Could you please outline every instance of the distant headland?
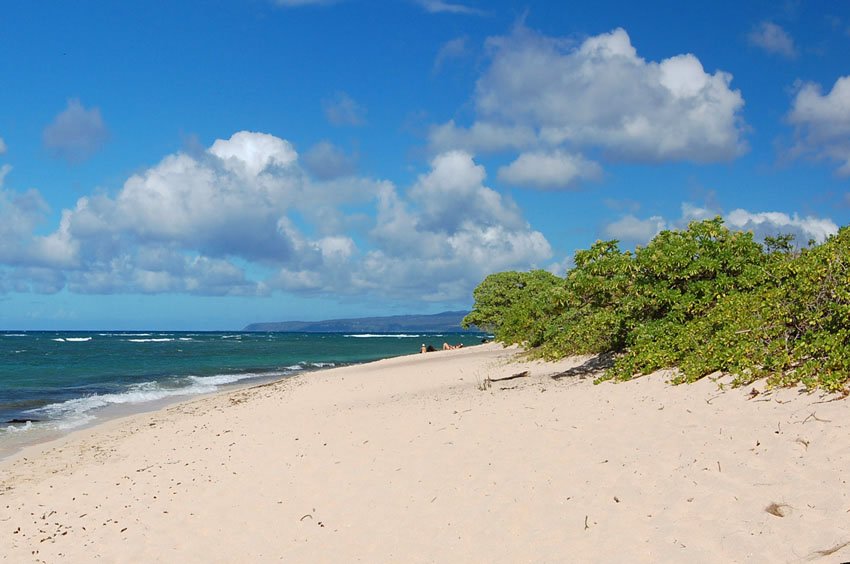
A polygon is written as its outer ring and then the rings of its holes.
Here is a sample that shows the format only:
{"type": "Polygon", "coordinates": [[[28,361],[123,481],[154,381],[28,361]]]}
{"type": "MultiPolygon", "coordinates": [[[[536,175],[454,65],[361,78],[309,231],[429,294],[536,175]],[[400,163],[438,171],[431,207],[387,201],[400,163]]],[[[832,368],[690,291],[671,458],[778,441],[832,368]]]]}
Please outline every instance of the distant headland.
{"type": "MultiPolygon", "coordinates": [[[[308,332],[313,333],[356,332],[360,333],[375,332],[455,332],[468,331],[461,327],[461,320],[470,312],[466,311],[448,311],[442,313],[426,315],[405,315],[326,320],[322,321],[293,321],[253,323],[246,326],[243,331],[256,332],[308,332]]],[[[474,327],[467,330],[472,331],[478,330],[474,327]]]]}

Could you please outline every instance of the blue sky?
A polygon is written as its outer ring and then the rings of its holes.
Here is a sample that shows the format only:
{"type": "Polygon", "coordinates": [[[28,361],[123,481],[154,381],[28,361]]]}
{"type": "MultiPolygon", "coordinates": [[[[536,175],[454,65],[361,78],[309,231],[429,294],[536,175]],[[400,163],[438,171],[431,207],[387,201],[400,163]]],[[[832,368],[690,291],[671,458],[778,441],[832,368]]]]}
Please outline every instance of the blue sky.
{"type": "Polygon", "coordinates": [[[470,307],[472,289],[486,274],[500,270],[546,268],[563,275],[574,251],[601,239],[618,238],[627,249],[645,242],[661,229],[683,227],[691,220],[722,215],[730,226],[765,234],[794,232],[799,241],[822,240],[850,219],[850,3],[820,1],[691,3],[685,14],[665,2],[455,1],[443,0],[221,0],[210,2],[6,2],[2,8],[0,31],[0,329],[229,329],[260,321],[432,312],[470,307]]]}

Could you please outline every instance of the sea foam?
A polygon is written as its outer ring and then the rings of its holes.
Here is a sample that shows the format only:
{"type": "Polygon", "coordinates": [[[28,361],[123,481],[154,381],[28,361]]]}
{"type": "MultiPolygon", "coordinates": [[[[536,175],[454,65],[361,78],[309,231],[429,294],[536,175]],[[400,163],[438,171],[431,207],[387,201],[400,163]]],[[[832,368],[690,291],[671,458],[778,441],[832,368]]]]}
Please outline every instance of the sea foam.
{"type": "MultiPolygon", "coordinates": [[[[130,385],[127,390],[120,392],[90,395],[44,406],[25,412],[29,414],[38,415],[47,419],[43,424],[57,429],[66,430],[81,426],[96,419],[93,412],[111,405],[141,404],[166,399],[172,397],[206,394],[219,390],[221,386],[255,378],[272,378],[286,376],[302,368],[298,366],[281,371],[262,373],[248,372],[244,373],[222,374],[210,376],[192,376],[177,378],[170,382],[160,382],[150,381],[130,385]]],[[[15,427],[15,431],[24,430],[24,427],[15,427]]]]}
{"type": "Polygon", "coordinates": [[[346,334],[345,337],[352,338],[417,338],[422,336],[417,334],[346,334]]]}

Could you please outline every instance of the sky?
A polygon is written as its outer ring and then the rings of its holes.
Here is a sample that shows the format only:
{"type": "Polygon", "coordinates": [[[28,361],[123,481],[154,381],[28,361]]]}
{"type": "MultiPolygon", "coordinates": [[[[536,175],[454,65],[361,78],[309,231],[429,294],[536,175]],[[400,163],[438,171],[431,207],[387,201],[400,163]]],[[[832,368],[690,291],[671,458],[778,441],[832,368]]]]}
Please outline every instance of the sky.
{"type": "Polygon", "coordinates": [[[625,250],[644,244],[660,231],[720,215],[730,227],[765,235],[792,232],[800,244],[822,241],[850,220],[850,1],[693,2],[674,10],[670,2],[501,0],[255,0],[70,2],[11,0],[0,6],[0,330],[140,329],[187,330],[237,329],[251,322],[427,313],[470,308],[474,287],[491,272],[542,268],[564,276],[574,253],[600,239],[618,239],[625,250]]]}

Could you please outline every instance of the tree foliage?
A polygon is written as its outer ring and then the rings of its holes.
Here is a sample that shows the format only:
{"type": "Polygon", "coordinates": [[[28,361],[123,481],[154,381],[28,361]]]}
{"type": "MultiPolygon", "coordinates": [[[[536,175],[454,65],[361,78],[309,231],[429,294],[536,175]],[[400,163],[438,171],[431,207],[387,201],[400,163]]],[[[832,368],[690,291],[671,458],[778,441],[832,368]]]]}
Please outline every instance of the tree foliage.
{"type": "Polygon", "coordinates": [[[751,233],[730,231],[719,218],[691,223],[686,230],[661,232],[646,246],[631,252],[621,252],[616,241],[602,241],[575,254],[574,265],[563,279],[542,271],[491,274],[474,292],[475,305],[465,322],[491,328],[499,341],[523,345],[540,357],[557,358],[573,354],[615,352],[617,360],[602,378],[628,379],[663,368],[677,369],[677,382],[691,382],[717,371],[734,374],[736,384],[745,384],[765,376],[772,385],[802,384],[834,391],[844,389],[850,377],[850,228],[845,228],[822,244],[795,251],[790,236],[771,237],[759,245],[751,233]]]}

